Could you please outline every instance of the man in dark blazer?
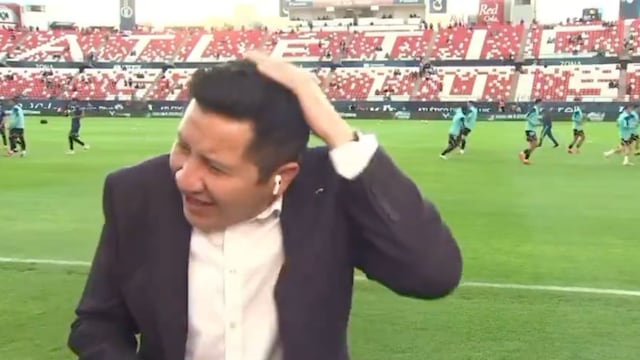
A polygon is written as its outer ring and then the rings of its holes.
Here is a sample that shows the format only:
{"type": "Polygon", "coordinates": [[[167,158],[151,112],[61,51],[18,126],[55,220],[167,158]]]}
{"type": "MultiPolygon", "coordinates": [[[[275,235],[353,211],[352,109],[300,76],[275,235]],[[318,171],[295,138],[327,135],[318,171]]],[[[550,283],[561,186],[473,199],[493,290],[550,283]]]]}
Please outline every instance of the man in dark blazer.
{"type": "Polygon", "coordinates": [[[401,172],[372,136],[354,133],[335,111],[311,77],[293,65],[251,52],[247,59],[196,72],[190,83],[191,98],[170,156],[163,155],[107,175],[103,198],[105,221],[93,264],[69,335],[69,347],[83,360],[151,359],[156,360],[201,359],[348,360],[347,326],[351,305],[355,267],[363,271],[369,279],[381,283],[399,295],[423,299],[438,299],[451,293],[460,282],[462,263],[460,249],[433,204],[423,199],[416,185],[401,172]],[[310,129],[329,146],[306,149],[310,129]]]}

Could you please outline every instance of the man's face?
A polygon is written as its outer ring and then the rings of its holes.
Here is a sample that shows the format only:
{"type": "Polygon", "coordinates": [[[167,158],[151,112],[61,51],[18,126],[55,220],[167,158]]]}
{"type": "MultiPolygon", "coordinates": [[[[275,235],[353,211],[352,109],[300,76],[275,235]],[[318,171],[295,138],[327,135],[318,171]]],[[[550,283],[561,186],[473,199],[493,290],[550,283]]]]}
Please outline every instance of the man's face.
{"type": "Polygon", "coordinates": [[[234,120],[219,114],[204,112],[193,99],[187,108],[178,129],[178,138],[172,149],[170,157],[170,166],[175,175],[176,183],[183,196],[184,214],[193,227],[206,232],[222,230],[227,227],[255,217],[274,201],[273,189],[275,184],[272,179],[264,183],[258,183],[259,173],[257,165],[247,155],[246,150],[252,141],[254,132],[250,122],[234,120]]]}

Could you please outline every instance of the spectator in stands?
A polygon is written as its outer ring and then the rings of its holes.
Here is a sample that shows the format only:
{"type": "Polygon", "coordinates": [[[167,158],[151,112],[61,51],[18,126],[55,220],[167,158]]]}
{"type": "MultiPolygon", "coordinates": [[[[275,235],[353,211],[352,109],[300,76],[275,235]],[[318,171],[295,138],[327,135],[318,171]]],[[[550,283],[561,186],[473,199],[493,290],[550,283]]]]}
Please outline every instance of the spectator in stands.
{"type": "Polygon", "coordinates": [[[354,266],[400,295],[423,299],[445,297],[459,284],[462,267],[460,250],[434,205],[422,197],[415,183],[402,173],[372,135],[356,134],[338,114],[306,71],[263,54],[248,55],[254,63],[239,61],[196,72],[190,82],[191,99],[179,127],[178,137],[170,156],[160,156],[108,175],[104,191],[105,220],[102,235],[69,338],[70,348],[83,359],[224,359],[225,340],[234,330],[236,338],[226,349],[252,359],[345,359],[347,355],[347,325],[351,306],[354,266]],[[310,130],[324,140],[330,147],[307,149],[310,130]],[[243,305],[231,313],[225,310],[226,299],[234,298],[243,305]]]}

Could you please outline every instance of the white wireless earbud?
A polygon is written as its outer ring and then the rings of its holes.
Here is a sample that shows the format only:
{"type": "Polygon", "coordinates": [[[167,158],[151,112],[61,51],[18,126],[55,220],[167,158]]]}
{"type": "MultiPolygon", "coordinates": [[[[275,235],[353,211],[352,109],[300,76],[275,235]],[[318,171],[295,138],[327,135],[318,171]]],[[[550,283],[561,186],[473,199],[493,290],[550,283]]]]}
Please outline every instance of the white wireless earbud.
{"type": "Polygon", "coordinates": [[[280,189],[281,183],[282,180],[281,175],[276,175],[274,179],[275,181],[275,185],[273,191],[273,195],[277,195],[280,189]]]}

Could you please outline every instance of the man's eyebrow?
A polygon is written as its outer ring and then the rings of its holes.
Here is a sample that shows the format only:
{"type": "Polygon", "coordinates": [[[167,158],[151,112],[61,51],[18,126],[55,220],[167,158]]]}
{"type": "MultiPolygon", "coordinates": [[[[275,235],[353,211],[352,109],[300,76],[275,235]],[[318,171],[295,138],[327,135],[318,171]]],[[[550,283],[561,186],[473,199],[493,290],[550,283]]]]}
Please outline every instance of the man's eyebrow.
{"type": "MultiPolygon", "coordinates": [[[[201,153],[199,157],[211,166],[220,170],[227,171],[231,171],[232,167],[226,164],[215,158],[202,154],[201,153]]],[[[186,148],[190,147],[189,145],[179,130],[177,133],[177,141],[180,145],[186,148]]]]}
{"type": "Polygon", "coordinates": [[[214,158],[213,158],[203,155],[203,159],[210,165],[215,168],[227,172],[231,171],[232,169],[229,165],[225,164],[214,158]]]}

